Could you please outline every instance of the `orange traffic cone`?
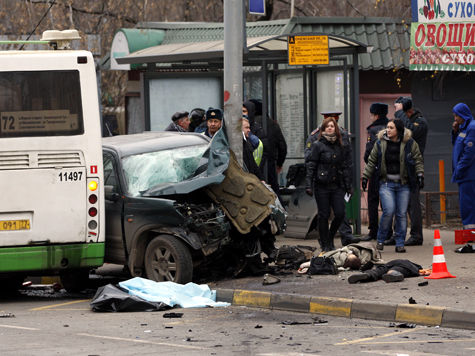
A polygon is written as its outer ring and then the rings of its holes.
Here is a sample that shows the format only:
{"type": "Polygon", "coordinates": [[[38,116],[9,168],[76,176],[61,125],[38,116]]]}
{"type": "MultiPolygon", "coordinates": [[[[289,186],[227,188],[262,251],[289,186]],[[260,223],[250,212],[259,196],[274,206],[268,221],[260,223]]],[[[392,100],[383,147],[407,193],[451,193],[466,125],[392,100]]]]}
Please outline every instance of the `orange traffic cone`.
{"type": "Polygon", "coordinates": [[[434,235],[433,259],[432,269],[432,273],[428,276],[424,277],[426,279],[432,279],[453,278],[457,278],[448,272],[444,254],[442,244],[440,238],[440,234],[439,230],[435,230],[434,235]]]}

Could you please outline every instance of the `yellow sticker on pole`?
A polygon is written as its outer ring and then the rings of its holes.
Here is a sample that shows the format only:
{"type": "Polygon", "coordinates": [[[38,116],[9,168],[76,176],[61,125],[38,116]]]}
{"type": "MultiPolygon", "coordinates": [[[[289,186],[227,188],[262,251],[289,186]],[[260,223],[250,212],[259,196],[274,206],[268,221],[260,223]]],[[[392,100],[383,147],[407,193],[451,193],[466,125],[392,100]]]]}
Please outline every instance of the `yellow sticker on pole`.
{"type": "Polygon", "coordinates": [[[329,64],[329,59],[328,36],[321,35],[323,36],[288,36],[288,65],[308,65],[329,64]]]}

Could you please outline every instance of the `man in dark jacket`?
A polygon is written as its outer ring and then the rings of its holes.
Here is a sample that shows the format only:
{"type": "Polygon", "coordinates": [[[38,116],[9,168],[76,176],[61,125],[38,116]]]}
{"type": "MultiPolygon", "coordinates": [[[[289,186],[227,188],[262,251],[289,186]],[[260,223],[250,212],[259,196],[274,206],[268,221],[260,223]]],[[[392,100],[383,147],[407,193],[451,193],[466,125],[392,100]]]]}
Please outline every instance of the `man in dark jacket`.
{"type": "Polygon", "coordinates": [[[266,117],[267,133],[265,133],[263,128],[262,107],[262,102],[257,99],[252,99],[244,102],[243,106],[247,109],[248,113],[247,113],[251,131],[262,141],[264,147],[263,158],[261,165],[261,167],[265,167],[267,164],[267,171],[264,172],[267,177],[267,181],[278,196],[279,192],[278,174],[282,171],[282,167],[287,154],[287,145],[279,125],[269,117],[266,117]]]}
{"type": "Polygon", "coordinates": [[[359,273],[349,276],[348,281],[350,284],[376,281],[382,279],[386,282],[398,282],[403,281],[405,277],[415,277],[424,275],[424,271],[420,265],[405,259],[396,259],[384,264],[377,265],[373,268],[362,273],[359,273]]]}
{"type": "MultiPolygon", "coordinates": [[[[351,226],[346,216],[345,216],[343,221],[338,230],[341,236],[341,242],[343,246],[345,246],[351,243],[356,243],[360,242],[360,239],[353,236],[351,226]]],[[[348,166],[351,172],[353,164],[351,160],[351,147],[350,143],[349,134],[343,127],[339,126],[340,132],[342,136],[342,141],[344,149],[349,150],[350,154],[346,155],[349,159],[348,166]]],[[[307,162],[311,152],[311,147],[313,143],[318,139],[319,127],[310,133],[307,139],[304,151],[305,162],[307,162]]],[[[332,117],[338,122],[339,117],[342,112],[330,111],[328,112],[320,112],[324,119],[332,117]]]]}
{"type": "Polygon", "coordinates": [[[260,170],[255,161],[253,154],[253,148],[249,140],[250,128],[250,124],[248,119],[246,115],[243,115],[242,121],[243,143],[243,162],[248,172],[253,174],[257,176],[261,180],[265,180],[260,170]]]}
{"type": "Polygon", "coordinates": [[[200,108],[196,108],[191,110],[189,115],[190,119],[190,123],[189,130],[190,132],[194,132],[201,133],[205,131],[207,127],[205,114],[206,112],[204,109],[200,108]]]}
{"type": "Polygon", "coordinates": [[[188,132],[190,121],[189,116],[188,118],[189,113],[185,111],[180,111],[182,112],[177,112],[173,114],[171,118],[172,122],[165,128],[165,131],[167,131],[188,132]]]}
{"type": "MultiPolygon", "coordinates": [[[[368,136],[364,156],[364,162],[368,164],[368,158],[377,139],[377,135],[381,130],[385,129],[388,122],[387,114],[388,112],[388,105],[383,103],[373,103],[370,107],[370,114],[372,122],[367,128],[368,136]]],[[[374,175],[369,179],[368,194],[368,203],[369,233],[367,237],[362,239],[365,241],[376,240],[377,238],[378,226],[379,190],[379,180],[374,175]]]]}
{"type": "MultiPolygon", "coordinates": [[[[413,103],[411,97],[399,97],[395,102],[394,106],[396,111],[395,116],[403,121],[405,127],[411,130],[413,138],[417,143],[423,157],[426,143],[428,131],[428,125],[427,120],[423,117],[422,113],[413,107],[413,103]]],[[[411,223],[410,235],[405,244],[406,246],[423,245],[422,211],[420,201],[420,189],[418,188],[413,191],[411,191],[408,209],[408,213],[411,223]]]]}

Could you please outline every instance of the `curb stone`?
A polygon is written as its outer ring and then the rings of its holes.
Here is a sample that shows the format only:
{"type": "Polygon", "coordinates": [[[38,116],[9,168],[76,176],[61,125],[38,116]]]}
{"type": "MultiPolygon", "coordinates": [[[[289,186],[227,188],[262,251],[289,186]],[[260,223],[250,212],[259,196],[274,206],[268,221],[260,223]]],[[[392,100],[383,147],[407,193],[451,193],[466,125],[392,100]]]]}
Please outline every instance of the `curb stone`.
{"type": "Polygon", "coordinates": [[[299,312],[354,318],[394,322],[403,322],[423,325],[475,330],[475,313],[466,311],[455,310],[444,307],[408,304],[393,304],[332,297],[320,297],[273,292],[269,292],[233,289],[216,289],[216,300],[238,306],[243,306],[299,312]]]}

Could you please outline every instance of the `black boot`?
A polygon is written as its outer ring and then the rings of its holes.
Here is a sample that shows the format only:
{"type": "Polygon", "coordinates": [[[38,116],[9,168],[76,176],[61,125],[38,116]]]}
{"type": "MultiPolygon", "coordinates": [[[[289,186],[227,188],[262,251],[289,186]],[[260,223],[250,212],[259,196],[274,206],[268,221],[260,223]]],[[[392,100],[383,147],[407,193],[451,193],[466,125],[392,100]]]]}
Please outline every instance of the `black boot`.
{"type": "Polygon", "coordinates": [[[377,236],[372,236],[371,234],[367,234],[369,235],[364,236],[359,240],[363,241],[367,241],[376,240],[377,238],[377,236]]]}
{"type": "Polygon", "coordinates": [[[326,240],[320,236],[318,241],[319,241],[320,246],[321,250],[325,252],[326,250],[327,252],[326,240]]]}
{"type": "Polygon", "coordinates": [[[386,283],[395,282],[399,282],[404,280],[404,275],[400,272],[396,270],[389,270],[387,273],[382,276],[382,278],[386,283]]]}
{"type": "Polygon", "coordinates": [[[361,239],[353,236],[354,235],[349,235],[345,236],[342,236],[341,238],[341,242],[342,246],[345,246],[350,244],[357,243],[361,241],[361,239]]]}
{"type": "Polygon", "coordinates": [[[354,284],[360,282],[366,282],[370,280],[370,276],[366,273],[359,273],[351,275],[348,279],[348,281],[350,284],[354,284]]]}
{"type": "Polygon", "coordinates": [[[338,229],[338,226],[334,226],[336,225],[332,223],[330,227],[328,239],[328,243],[330,248],[330,251],[335,250],[334,242],[334,238],[338,229]]]}
{"type": "Polygon", "coordinates": [[[404,242],[405,246],[419,246],[423,244],[423,240],[424,239],[420,238],[414,236],[412,236],[404,242]]]}
{"type": "Polygon", "coordinates": [[[324,252],[327,252],[332,250],[329,239],[329,235],[328,220],[326,219],[319,219],[318,224],[320,239],[320,243],[321,247],[324,252]]]}
{"type": "Polygon", "coordinates": [[[396,240],[392,237],[384,241],[384,245],[388,246],[392,246],[396,244],[395,241],[396,240]]]}

